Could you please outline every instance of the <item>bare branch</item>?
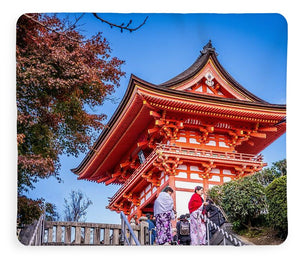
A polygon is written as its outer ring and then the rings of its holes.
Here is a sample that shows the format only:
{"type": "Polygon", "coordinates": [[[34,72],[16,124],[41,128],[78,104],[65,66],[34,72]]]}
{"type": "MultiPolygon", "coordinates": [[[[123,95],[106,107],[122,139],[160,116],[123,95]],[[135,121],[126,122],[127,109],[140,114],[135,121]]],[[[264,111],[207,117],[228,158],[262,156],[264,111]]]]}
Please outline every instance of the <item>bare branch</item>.
{"type": "MultiPolygon", "coordinates": [[[[79,43],[81,43],[83,42],[79,40],[68,36],[64,33],[58,32],[57,30],[53,29],[50,27],[44,24],[37,20],[33,17],[27,14],[24,14],[24,16],[42,26],[49,30],[58,34],[69,39],[70,40],[75,41],[79,43]]],[[[77,24],[77,21],[76,22],[77,24]]]]}
{"type": "Polygon", "coordinates": [[[80,16],[75,18],[75,22],[67,28],[65,28],[67,29],[63,31],[65,32],[70,31],[75,29],[77,26],[77,24],[82,18],[85,14],[86,13],[82,13],[80,16]]]}
{"type": "Polygon", "coordinates": [[[110,25],[111,28],[114,27],[120,28],[122,33],[124,31],[122,30],[127,30],[131,32],[135,31],[142,27],[146,22],[148,18],[148,15],[145,19],[140,25],[134,28],[129,28],[129,27],[132,22],[132,21],[131,19],[125,27],[123,22],[121,25],[114,24],[102,18],[95,13],[93,13],[94,17],[95,17],[101,21],[110,25]]]}
{"type": "MultiPolygon", "coordinates": [[[[27,14],[24,14],[24,16],[49,30],[70,40],[73,41],[80,43],[84,43],[88,41],[85,41],[76,39],[67,35],[66,32],[74,29],[76,26],[78,22],[84,15],[84,13],[77,18],[76,18],[74,23],[68,28],[62,32],[60,32],[44,24],[33,17],[27,14]]],[[[120,28],[122,33],[124,31],[122,30],[127,30],[131,32],[135,31],[142,27],[146,22],[148,18],[148,15],[145,19],[140,25],[134,28],[130,28],[128,27],[132,24],[132,20],[129,21],[125,27],[123,22],[121,25],[114,24],[104,19],[103,19],[95,13],[93,13],[94,17],[95,17],[101,21],[110,25],[111,28],[114,27],[120,28]]]]}

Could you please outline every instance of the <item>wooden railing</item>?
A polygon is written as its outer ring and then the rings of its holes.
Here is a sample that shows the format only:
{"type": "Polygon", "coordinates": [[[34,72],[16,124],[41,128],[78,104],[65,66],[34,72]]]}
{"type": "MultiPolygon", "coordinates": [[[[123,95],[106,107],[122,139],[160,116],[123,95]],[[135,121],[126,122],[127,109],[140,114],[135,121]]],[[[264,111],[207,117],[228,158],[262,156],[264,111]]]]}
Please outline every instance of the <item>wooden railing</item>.
{"type": "MultiPolygon", "coordinates": [[[[95,223],[75,222],[62,222],[46,221],[44,230],[43,244],[48,245],[118,245],[122,244],[121,237],[121,225],[117,224],[99,224],[95,223]]],[[[141,217],[139,225],[137,225],[134,223],[129,223],[132,229],[138,239],[140,244],[143,245],[147,244],[149,240],[148,231],[148,224],[145,217],[141,217]]],[[[125,233],[126,239],[132,240],[130,233],[127,228],[125,233]]],[[[131,240],[131,244],[135,244],[135,242],[131,240]]]]}
{"type": "Polygon", "coordinates": [[[156,150],[166,153],[175,154],[185,156],[193,156],[206,158],[210,158],[222,160],[225,159],[231,161],[239,161],[255,163],[262,163],[263,157],[261,154],[257,155],[243,153],[231,152],[225,152],[210,150],[194,148],[189,148],[177,146],[173,146],[164,144],[158,144],[156,148],[156,150]]]}
{"type": "Polygon", "coordinates": [[[113,196],[110,200],[110,204],[120,196],[126,188],[128,184],[132,182],[137,178],[138,178],[145,168],[152,164],[157,157],[159,153],[171,155],[177,154],[181,158],[187,157],[188,159],[192,158],[199,159],[212,159],[216,162],[226,160],[226,162],[234,164],[237,163],[250,164],[258,166],[266,166],[267,164],[263,162],[263,157],[261,154],[257,155],[243,153],[231,152],[224,152],[205,149],[192,148],[188,148],[179,146],[175,146],[164,144],[159,143],[149,156],[146,159],[131,175],[124,183],[121,187],[113,196]]]}

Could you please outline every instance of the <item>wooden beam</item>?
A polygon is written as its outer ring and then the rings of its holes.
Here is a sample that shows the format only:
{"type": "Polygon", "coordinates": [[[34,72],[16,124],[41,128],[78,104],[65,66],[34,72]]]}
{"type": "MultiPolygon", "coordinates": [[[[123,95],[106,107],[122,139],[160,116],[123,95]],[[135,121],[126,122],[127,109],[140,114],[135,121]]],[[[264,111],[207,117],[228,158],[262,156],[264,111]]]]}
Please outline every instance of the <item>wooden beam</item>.
{"type": "Polygon", "coordinates": [[[266,138],[266,134],[264,133],[252,132],[254,133],[250,133],[250,137],[251,136],[259,138],[264,138],[265,139],[266,138]]]}
{"type": "Polygon", "coordinates": [[[161,115],[158,113],[154,111],[150,111],[150,115],[154,117],[161,118],[161,115]]]}
{"type": "Polygon", "coordinates": [[[104,176],[106,177],[99,178],[97,181],[97,183],[100,183],[105,181],[111,177],[108,176],[104,176]]]}
{"type": "Polygon", "coordinates": [[[115,178],[121,175],[121,171],[119,171],[112,174],[113,179],[114,178],[115,178]]]}
{"type": "Polygon", "coordinates": [[[239,172],[243,171],[244,169],[241,167],[235,166],[234,169],[239,172]]]}
{"type": "Polygon", "coordinates": [[[270,132],[277,132],[277,127],[262,127],[264,128],[259,128],[259,131],[270,132]]]}
{"type": "Polygon", "coordinates": [[[105,184],[106,186],[110,184],[117,179],[116,178],[115,176],[114,178],[112,178],[106,181],[105,184]]]}
{"type": "Polygon", "coordinates": [[[143,142],[138,142],[137,145],[138,147],[142,147],[148,144],[148,141],[141,141],[143,142]]]}
{"type": "Polygon", "coordinates": [[[155,125],[157,125],[161,126],[165,124],[165,122],[161,120],[155,120],[155,125]]]}
{"type": "Polygon", "coordinates": [[[120,164],[120,167],[123,168],[130,165],[132,163],[130,161],[126,161],[126,162],[120,164]]]}
{"type": "Polygon", "coordinates": [[[159,128],[155,128],[157,127],[149,129],[148,130],[148,134],[152,134],[159,131],[159,128]]]}

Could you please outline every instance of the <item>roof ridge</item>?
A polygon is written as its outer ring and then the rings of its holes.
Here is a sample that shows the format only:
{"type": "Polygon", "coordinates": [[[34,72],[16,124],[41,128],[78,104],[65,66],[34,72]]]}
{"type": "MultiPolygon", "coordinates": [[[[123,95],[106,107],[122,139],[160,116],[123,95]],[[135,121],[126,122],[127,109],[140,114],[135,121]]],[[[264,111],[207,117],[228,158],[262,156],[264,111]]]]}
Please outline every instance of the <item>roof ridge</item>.
{"type": "Polygon", "coordinates": [[[217,58],[218,54],[212,44],[211,39],[203,48],[195,62],[189,67],[185,70],[176,76],[167,81],[160,84],[157,86],[170,88],[171,87],[177,85],[194,76],[202,69],[210,58],[212,59],[216,66],[221,72],[229,81],[234,86],[241,91],[252,100],[255,102],[268,103],[255,95],[246,89],[233,78],[220,63],[217,58]]]}
{"type": "Polygon", "coordinates": [[[215,50],[216,49],[212,46],[212,42],[210,39],[209,42],[204,46],[202,51],[199,52],[203,55],[207,53],[208,52],[213,52],[217,55],[218,55],[215,50]]]}
{"type": "Polygon", "coordinates": [[[200,54],[192,65],[185,70],[169,80],[158,85],[161,86],[168,87],[184,80],[188,77],[192,75],[195,75],[199,70],[199,68],[202,68],[206,63],[208,59],[211,54],[215,54],[217,57],[217,52],[216,54],[215,49],[212,45],[211,40],[209,40],[209,42],[204,46],[202,51],[200,51],[200,54]]]}

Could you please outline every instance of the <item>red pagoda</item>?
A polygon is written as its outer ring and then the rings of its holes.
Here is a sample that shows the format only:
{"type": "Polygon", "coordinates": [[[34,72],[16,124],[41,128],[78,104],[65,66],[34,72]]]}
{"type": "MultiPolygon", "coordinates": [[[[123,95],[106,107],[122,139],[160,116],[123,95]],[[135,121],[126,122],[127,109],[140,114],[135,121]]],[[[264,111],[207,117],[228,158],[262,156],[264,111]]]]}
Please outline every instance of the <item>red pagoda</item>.
{"type": "Polygon", "coordinates": [[[176,211],[180,214],[188,213],[187,204],[195,186],[200,184],[206,190],[214,186],[260,171],[266,164],[259,153],[279,137],[286,132],[286,105],[268,103],[248,91],[233,79],[218,61],[215,50],[210,41],[203,49],[195,62],[184,72],[166,82],[159,85],[152,84],[132,75],[125,95],[114,114],[92,148],[77,168],[72,170],[80,179],[108,184],[121,184],[120,188],[109,201],[108,209],[118,212],[123,211],[131,219],[135,214],[139,217],[148,212],[153,212],[153,204],[159,192],[168,185],[174,189],[173,199],[176,211]]]}

